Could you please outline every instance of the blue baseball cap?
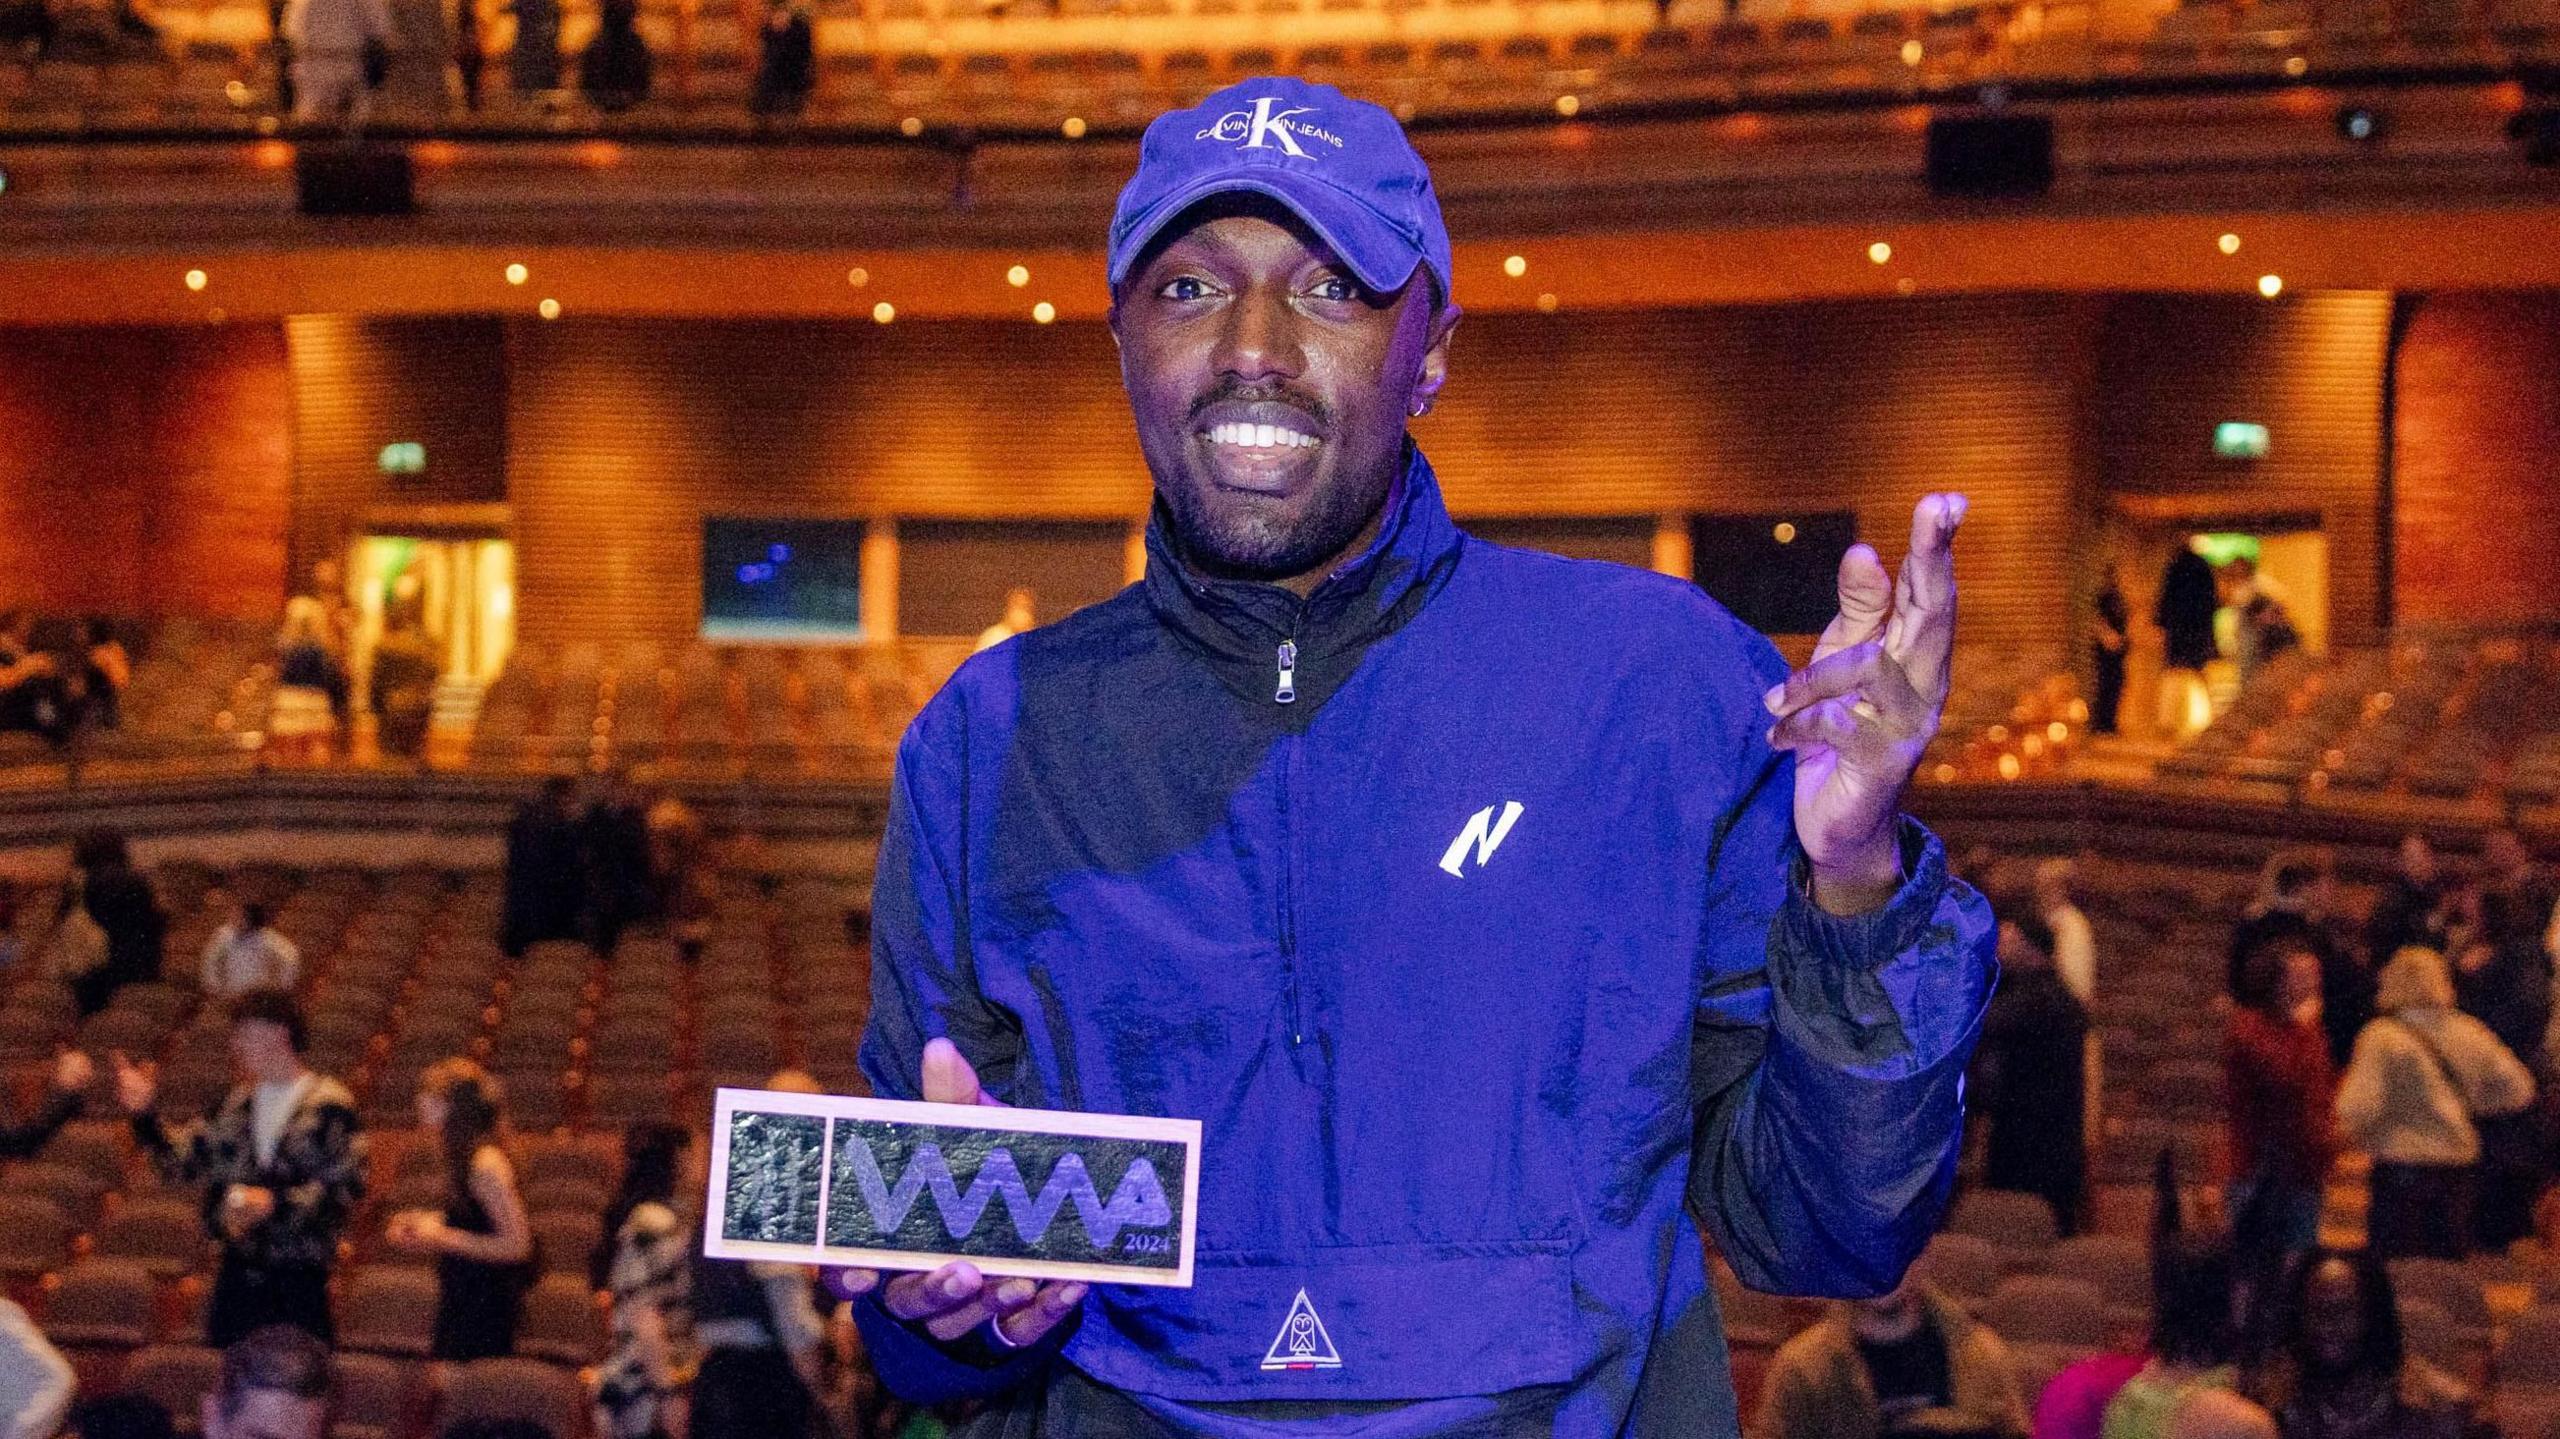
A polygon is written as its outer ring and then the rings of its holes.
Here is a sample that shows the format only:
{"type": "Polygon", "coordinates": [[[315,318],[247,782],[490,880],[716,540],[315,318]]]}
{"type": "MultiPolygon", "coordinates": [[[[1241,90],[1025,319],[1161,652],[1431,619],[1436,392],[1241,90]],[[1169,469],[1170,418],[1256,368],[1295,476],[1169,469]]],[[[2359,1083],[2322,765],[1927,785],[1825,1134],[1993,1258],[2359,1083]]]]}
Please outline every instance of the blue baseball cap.
{"type": "Polygon", "coordinates": [[[1392,114],[1375,104],[1350,98],[1335,87],[1287,77],[1249,79],[1211,94],[1196,107],[1160,114],[1142,136],[1138,167],[1119,195],[1109,235],[1108,282],[1116,290],[1149,242],[1196,201],[1226,192],[1247,191],[1267,195],[1295,213],[1347,263],[1364,285],[1383,294],[1401,288],[1419,263],[1436,276],[1443,300],[1451,294],[1451,247],[1427,168],[1392,114]]]}

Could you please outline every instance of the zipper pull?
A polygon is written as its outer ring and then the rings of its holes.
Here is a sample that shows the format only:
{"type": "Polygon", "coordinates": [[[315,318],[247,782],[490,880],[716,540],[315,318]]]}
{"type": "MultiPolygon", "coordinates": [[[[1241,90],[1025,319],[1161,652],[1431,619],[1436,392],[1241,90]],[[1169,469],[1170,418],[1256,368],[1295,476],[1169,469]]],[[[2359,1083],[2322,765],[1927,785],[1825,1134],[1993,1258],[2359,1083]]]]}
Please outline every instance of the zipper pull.
{"type": "Polygon", "coordinates": [[[1284,640],[1279,644],[1277,652],[1277,685],[1274,702],[1281,704],[1293,703],[1296,696],[1294,685],[1294,671],[1297,660],[1297,648],[1293,640],[1284,640]]]}

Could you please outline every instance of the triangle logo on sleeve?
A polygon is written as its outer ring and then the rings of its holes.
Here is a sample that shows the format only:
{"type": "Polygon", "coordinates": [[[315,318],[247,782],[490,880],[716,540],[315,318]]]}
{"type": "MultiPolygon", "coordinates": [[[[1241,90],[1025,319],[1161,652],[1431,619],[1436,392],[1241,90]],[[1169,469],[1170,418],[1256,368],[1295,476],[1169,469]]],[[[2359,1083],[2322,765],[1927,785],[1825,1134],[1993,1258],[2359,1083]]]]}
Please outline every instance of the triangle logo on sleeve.
{"type": "Polygon", "coordinates": [[[1297,1292],[1288,1314],[1260,1366],[1265,1372],[1286,1372],[1341,1368],[1341,1358],[1304,1288],[1297,1292]]]}

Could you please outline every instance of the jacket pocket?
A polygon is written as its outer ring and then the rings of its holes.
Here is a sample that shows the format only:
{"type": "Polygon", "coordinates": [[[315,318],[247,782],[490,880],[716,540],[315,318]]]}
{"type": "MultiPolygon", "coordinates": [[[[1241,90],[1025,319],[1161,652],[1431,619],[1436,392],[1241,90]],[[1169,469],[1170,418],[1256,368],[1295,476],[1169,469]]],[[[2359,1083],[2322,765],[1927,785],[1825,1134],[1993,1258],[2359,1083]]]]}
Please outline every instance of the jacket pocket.
{"type": "Polygon", "coordinates": [[[1280,1252],[1202,1252],[1190,1291],[1100,1288],[1066,1358],[1106,1385],[1187,1402],[1274,1400],[1391,1401],[1477,1395],[1570,1381],[1588,1362],[1573,1305],[1572,1244],[1557,1240],[1457,1245],[1356,1246],[1280,1252]]]}

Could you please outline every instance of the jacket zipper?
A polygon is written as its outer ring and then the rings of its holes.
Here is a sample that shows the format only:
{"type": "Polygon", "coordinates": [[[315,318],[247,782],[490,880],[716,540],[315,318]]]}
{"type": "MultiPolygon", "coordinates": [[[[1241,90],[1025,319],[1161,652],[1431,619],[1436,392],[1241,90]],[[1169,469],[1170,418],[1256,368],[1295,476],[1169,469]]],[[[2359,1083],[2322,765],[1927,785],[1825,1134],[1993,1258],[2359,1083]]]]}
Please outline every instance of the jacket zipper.
{"type": "Polygon", "coordinates": [[[1297,739],[1285,736],[1278,741],[1281,753],[1276,804],[1278,822],[1278,867],[1276,940],[1283,966],[1285,999],[1293,1048],[1304,1046],[1306,1029],[1304,995],[1297,961],[1294,910],[1294,829],[1290,810],[1297,756],[1297,739]]]}
{"type": "MultiPolygon", "coordinates": [[[[1277,936],[1284,972],[1284,986],[1293,1048],[1303,1046],[1306,1028],[1303,990],[1296,960],[1294,921],[1294,833],[1289,810],[1297,753],[1295,740],[1285,735],[1278,741],[1282,752],[1276,807],[1279,822],[1277,936]]],[[[1275,704],[1294,704],[1297,648],[1293,638],[1285,638],[1277,645],[1275,704]]]]}

